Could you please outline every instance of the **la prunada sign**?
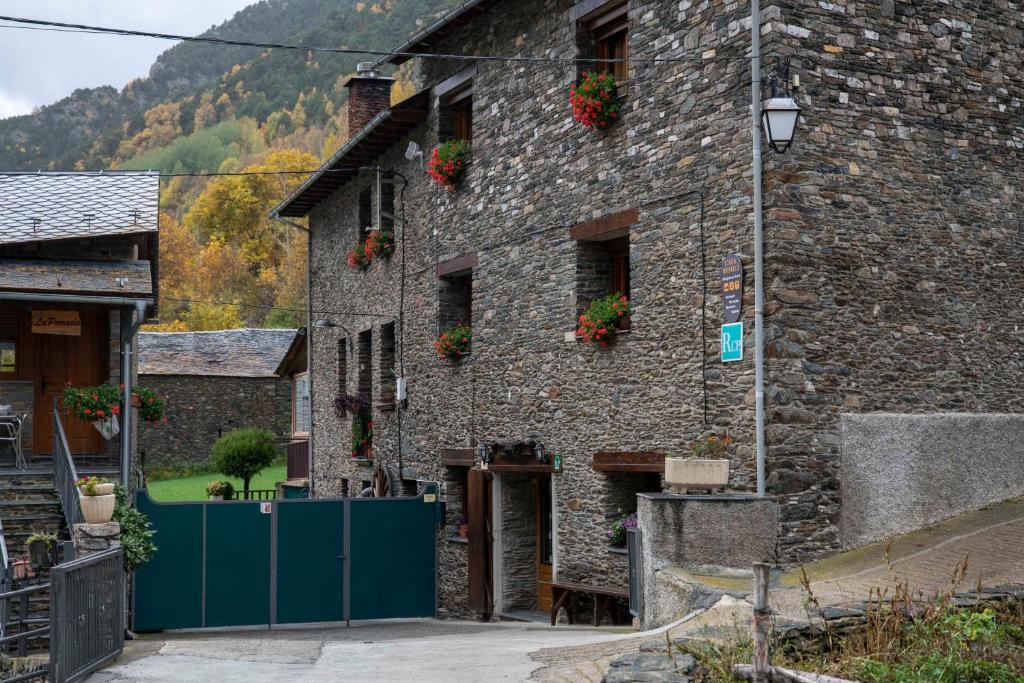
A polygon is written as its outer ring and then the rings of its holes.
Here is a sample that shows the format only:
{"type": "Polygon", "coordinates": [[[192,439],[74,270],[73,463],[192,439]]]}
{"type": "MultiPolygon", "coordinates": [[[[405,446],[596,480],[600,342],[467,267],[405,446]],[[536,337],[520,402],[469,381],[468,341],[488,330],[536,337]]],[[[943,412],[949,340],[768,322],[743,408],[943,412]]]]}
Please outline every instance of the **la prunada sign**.
{"type": "Polygon", "coordinates": [[[31,332],[35,334],[43,334],[81,336],[81,319],[78,311],[70,310],[33,310],[31,316],[31,332]]]}

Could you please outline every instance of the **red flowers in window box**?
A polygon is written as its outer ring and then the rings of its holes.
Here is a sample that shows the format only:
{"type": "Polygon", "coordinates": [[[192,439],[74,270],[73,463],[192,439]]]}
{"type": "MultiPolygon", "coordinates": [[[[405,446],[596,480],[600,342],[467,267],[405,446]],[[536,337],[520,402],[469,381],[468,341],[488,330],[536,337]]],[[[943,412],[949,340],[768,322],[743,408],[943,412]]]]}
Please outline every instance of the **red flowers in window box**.
{"type": "Polygon", "coordinates": [[[607,129],[618,119],[620,110],[620,102],[615,79],[613,75],[605,73],[585,73],[581,82],[571,87],[570,100],[573,110],[574,118],[588,128],[607,129]]]}
{"type": "Polygon", "coordinates": [[[366,267],[370,261],[367,257],[364,244],[358,244],[348,252],[347,259],[348,267],[354,270],[366,267]]]}
{"type": "Polygon", "coordinates": [[[395,248],[395,240],[393,231],[389,230],[377,230],[370,233],[364,246],[364,253],[367,262],[383,256],[388,256],[394,252],[395,248]]]}
{"type": "Polygon", "coordinates": [[[628,298],[620,293],[615,293],[598,299],[591,303],[586,312],[580,315],[577,333],[585,342],[597,343],[603,346],[608,346],[615,333],[616,328],[621,324],[621,319],[628,315],[630,311],[630,306],[628,298]]]}
{"type": "Polygon", "coordinates": [[[428,173],[435,182],[445,187],[452,188],[456,185],[463,175],[468,164],[471,144],[464,140],[451,140],[440,145],[434,149],[428,162],[427,167],[428,173]]]}
{"type": "Polygon", "coordinates": [[[466,325],[460,325],[441,334],[435,344],[435,348],[440,359],[455,359],[464,355],[470,350],[472,335],[472,330],[470,326],[466,325]]]}

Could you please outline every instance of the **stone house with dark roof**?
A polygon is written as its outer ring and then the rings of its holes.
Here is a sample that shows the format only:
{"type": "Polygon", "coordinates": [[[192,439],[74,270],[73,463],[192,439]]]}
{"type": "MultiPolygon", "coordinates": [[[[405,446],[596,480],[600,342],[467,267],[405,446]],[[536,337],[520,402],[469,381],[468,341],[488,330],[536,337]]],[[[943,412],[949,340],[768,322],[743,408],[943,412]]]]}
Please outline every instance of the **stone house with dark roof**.
{"type": "Polygon", "coordinates": [[[277,369],[296,336],[294,329],[234,329],[202,332],[144,332],[139,335],[139,381],[167,399],[167,421],[148,426],[139,435],[140,458],[147,472],[199,468],[209,465],[211,445],[223,434],[237,428],[261,427],[269,429],[285,443],[293,434],[292,381],[277,375],[277,369]]]}
{"type": "MultiPolygon", "coordinates": [[[[405,490],[430,479],[444,482],[449,518],[440,551],[440,606],[451,615],[546,607],[548,580],[622,586],[626,581],[626,558],[606,544],[610,524],[636,507],[637,495],[662,490],[663,458],[708,430],[734,437],[730,489],[752,491],[755,477],[752,334],[745,334],[743,361],[720,363],[719,332],[723,319],[718,263],[738,252],[746,280],[741,321],[753,323],[749,25],[748,4],[603,0],[469,0],[349,81],[349,142],[274,212],[281,217],[309,217],[313,311],[329,311],[332,325],[312,330],[314,496],[349,495],[381,465],[401,475],[405,490]],[[614,69],[623,87],[621,118],[605,132],[593,132],[573,121],[569,87],[594,68],[614,69]],[[589,300],[613,287],[628,294],[633,312],[607,349],[584,344],[573,331],[589,300]],[[409,141],[428,151],[455,136],[473,141],[469,168],[454,191],[433,185],[409,141]],[[397,251],[358,270],[346,266],[346,252],[393,215],[397,251]],[[391,109],[374,110],[392,84],[377,69],[414,59],[418,94],[391,109]],[[627,54],[636,61],[611,64],[414,58],[416,52],[589,59],[627,54]],[[458,319],[472,324],[472,350],[456,362],[438,360],[433,342],[458,319]],[[336,411],[337,395],[368,396],[359,411],[336,411]],[[372,422],[372,451],[352,443],[368,422],[372,422]],[[469,540],[455,537],[455,519],[470,518],[469,540]],[[407,399],[395,401],[395,376],[407,380],[407,399]],[[553,472],[551,454],[561,455],[562,472],[553,472]],[[549,460],[530,454],[542,442],[549,460]]],[[[888,515],[890,533],[983,504],[994,497],[1024,494],[1019,444],[998,444],[998,430],[976,430],[985,446],[938,447],[962,428],[953,412],[1012,413],[1024,410],[1019,384],[1022,311],[1007,295],[1024,285],[1020,229],[1024,151],[1022,18],[1012,4],[977,0],[953,5],[900,1],[795,3],[762,0],[761,33],[766,75],[780,75],[785,57],[804,86],[796,96],[804,111],[796,142],[784,156],[764,150],[767,493],[778,504],[775,558],[788,565],[864,542],[854,530],[878,509],[888,515]],[[891,413],[920,415],[930,426],[920,433],[878,418],[871,439],[846,426],[891,413]],[[938,483],[970,479],[983,470],[987,484],[971,492],[938,483]]],[[[709,529],[728,544],[729,529],[709,529]]]]}

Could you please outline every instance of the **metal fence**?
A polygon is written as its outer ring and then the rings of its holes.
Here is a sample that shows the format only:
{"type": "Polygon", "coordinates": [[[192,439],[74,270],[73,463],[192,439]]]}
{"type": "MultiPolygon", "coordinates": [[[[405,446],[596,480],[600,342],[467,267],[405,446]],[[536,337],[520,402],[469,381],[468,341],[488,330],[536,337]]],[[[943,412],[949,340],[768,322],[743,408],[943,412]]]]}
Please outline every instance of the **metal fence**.
{"type": "Polygon", "coordinates": [[[51,579],[50,638],[50,680],[59,683],[82,680],[92,672],[111,662],[123,651],[125,620],[125,578],[122,549],[117,548],[53,567],[51,579]]]}
{"type": "Polygon", "coordinates": [[[643,575],[641,546],[642,536],[639,528],[626,529],[628,561],[629,595],[629,609],[631,614],[638,619],[642,619],[644,610],[643,599],[643,575]]]}
{"type": "Polygon", "coordinates": [[[250,489],[247,494],[245,491],[238,490],[233,492],[232,497],[233,500],[275,500],[277,496],[277,489],[250,489]]]}
{"type": "Polygon", "coordinates": [[[53,468],[54,484],[59,496],[68,530],[74,530],[75,525],[83,520],[80,502],[75,484],[79,477],[72,458],[66,435],[56,404],[53,410],[54,427],[53,432],[53,468]]]}

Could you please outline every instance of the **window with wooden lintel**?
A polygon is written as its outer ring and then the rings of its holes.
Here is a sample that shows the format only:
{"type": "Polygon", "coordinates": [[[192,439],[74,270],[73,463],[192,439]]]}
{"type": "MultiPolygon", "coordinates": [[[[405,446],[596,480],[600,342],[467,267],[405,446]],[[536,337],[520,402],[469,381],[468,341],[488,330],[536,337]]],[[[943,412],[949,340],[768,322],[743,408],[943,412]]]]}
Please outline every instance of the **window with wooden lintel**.
{"type": "Polygon", "coordinates": [[[622,0],[583,0],[576,4],[570,14],[577,24],[577,46],[581,57],[594,59],[593,64],[582,63],[581,71],[594,71],[613,74],[618,82],[626,81],[630,77],[629,62],[624,60],[629,58],[628,25],[628,3],[622,0]],[[620,60],[611,62],[603,62],[598,60],[620,60]]]}
{"type": "MultiPolygon", "coordinates": [[[[576,243],[577,267],[576,318],[595,300],[610,294],[620,294],[631,299],[630,227],[638,221],[637,209],[630,209],[576,225],[570,231],[570,235],[576,243]]],[[[625,330],[630,328],[630,316],[622,317],[618,329],[625,330]]]]}
{"type": "Polygon", "coordinates": [[[477,255],[473,252],[438,264],[438,322],[439,334],[463,325],[472,327],[473,269],[477,262],[477,255]]]}
{"type": "Polygon", "coordinates": [[[473,142],[473,77],[477,69],[473,66],[454,75],[434,88],[434,93],[438,96],[440,105],[440,136],[442,141],[457,139],[473,142]]]}

